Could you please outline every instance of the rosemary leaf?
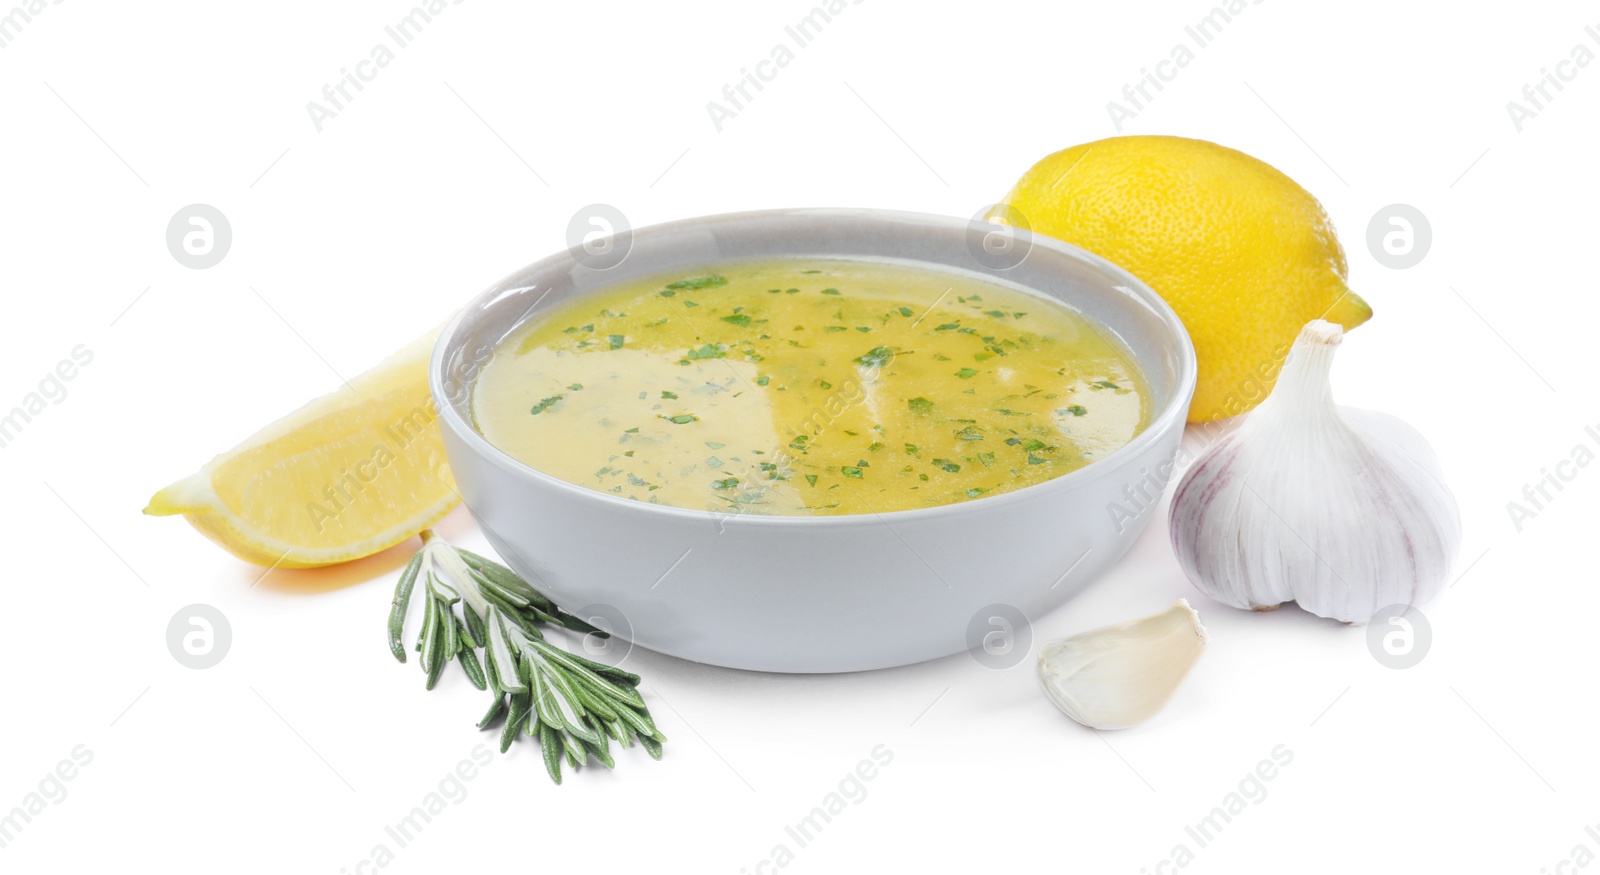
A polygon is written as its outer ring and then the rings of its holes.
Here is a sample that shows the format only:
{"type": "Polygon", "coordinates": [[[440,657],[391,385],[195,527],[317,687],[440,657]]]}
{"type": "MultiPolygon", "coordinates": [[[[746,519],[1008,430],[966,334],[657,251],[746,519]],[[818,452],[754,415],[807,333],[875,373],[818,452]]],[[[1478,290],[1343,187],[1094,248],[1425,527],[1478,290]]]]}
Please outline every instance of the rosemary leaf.
{"type": "Polygon", "coordinates": [[[641,740],[645,737],[653,736],[655,732],[655,727],[646,717],[642,717],[632,708],[620,708],[616,712],[623,722],[632,728],[636,735],[640,736],[641,740]]]}
{"type": "Polygon", "coordinates": [[[440,614],[439,623],[442,628],[443,642],[442,646],[443,654],[443,662],[452,659],[461,648],[461,643],[458,633],[458,621],[446,603],[436,601],[436,606],[440,614]]]}
{"type": "Polygon", "coordinates": [[[646,736],[641,736],[639,739],[642,745],[653,759],[660,760],[663,754],[662,742],[646,736]]]}
{"type": "Polygon", "coordinates": [[[544,678],[542,673],[534,672],[532,678],[535,706],[542,721],[554,727],[562,727],[563,723],[559,710],[555,703],[554,696],[544,678]]]}
{"type": "Polygon", "coordinates": [[[434,605],[437,616],[430,646],[425,646],[424,655],[427,668],[427,680],[425,688],[429,690],[433,689],[452,655],[449,646],[450,634],[443,630],[453,631],[453,620],[445,618],[449,608],[436,601],[434,605]]]}
{"type": "Polygon", "coordinates": [[[540,739],[544,763],[548,773],[554,782],[558,785],[562,783],[561,766],[561,745],[558,734],[550,725],[541,721],[540,732],[540,739]]]}
{"type": "Polygon", "coordinates": [[[602,638],[610,638],[609,634],[574,615],[561,611],[558,607],[550,622],[570,630],[588,634],[592,634],[602,638]]]}
{"type": "Polygon", "coordinates": [[[508,751],[515,738],[521,731],[529,713],[528,700],[527,695],[512,695],[508,715],[503,728],[500,741],[500,750],[502,754],[508,751]]]}
{"type": "Polygon", "coordinates": [[[436,575],[430,574],[428,580],[430,592],[436,601],[449,605],[459,602],[461,597],[459,591],[436,575]]]}
{"type": "MultiPolygon", "coordinates": [[[[466,622],[459,618],[454,618],[454,621],[461,650],[474,650],[482,646],[473,636],[466,622]]],[[[464,609],[470,611],[470,606],[464,606],[464,609]]]]}
{"type": "Polygon", "coordinates": [[[470,647],[465,647],[457,653],[457,658],[471,683],[479,690],[484,690],[488,689],[485,675],[474,650],[470,647]]]}
{"type": "Polygon", "coordinates": [[[486,651],[482,664],[489,687],[496,695],[501,695],[505,692],[505,688],[499,677],[495,662],[490,652],[486,651]]]}
{"type": "Polygon", "coordinates": [[[552,687],[558,698],[557,706],[565,706],[562,710],[563,724],[568,733],[584,741],[599,744],[599,737],[595,732],[584,720],[584,712],[578,698],[573,692],[568,681],[561,674],[551,673],[550,678],[552,687]]]}
{"type": "Polygon", "coordinates": [[[531,602],[546,610],[554,607],[553,603],[545,596],[524,581],[507,567],[470,551],[458,549],[457,552],[468,566],[479,574],[492,580],[503,589],[518,593],[531,602]]]}
{"type": "Polygon", "coordinates": [[[493,580],[479,572],[469,568],[469,571],[482,588],[497,595],[503,600],[518,608],[528,607],[532,605],[532,600],[517,592],[499,585],[493,580]]]}
{"type": "Polygon", "coordinates": [[[609,751],[609,743],[605,735],[601,734],[599,744],[588,744],[589,752],[594,758],[608,769],[614,769],[615,765],[614,761],[609,751]]]}
{"type": "Polygon", "coordinates": [[[624,708],[631,708],[639,710],[645,710],[646,706],[641,696],[631,687],[619,686],[615,684],[596,684],[585,678],[578,676],[582,682],[586,683],[591,691],[624,708]]]}
{"type": "Polygon", "coordinates": [[[406,654],[402,642],[404,621],[408,611],[411,594],[422,564],[423,554],[420,550],[406,566],[400,577],[395,590],[388,627],[389,642],[391,651],[399,662],[406,663],[406,654]]]}
{"type": "Polygon", "coordinates": [[[467,639],[470,645],[475,649],[483,648],[487,642],[486,632],[482,619],[470,604],[463,604],[463,615],[467,632],[467,639]]]}
{"type": "Polygon", "coordinates": [[[439,614],[434,608],[431,596],[424,598],[425,611],[422,628],[419,635],[418,649],[422,656],[420,661],[422,669],[425,673],[430,671],[433,653],[438,643],[437,626],[439,614]]]}
{"type": "Polygon", "coordinates": [[[585,709],[606,721],[618,719],[615,710],[605,702],[603,697],[591,692],[583,683],[574,683],[572,687],[574,692],[582,703],[585,709]]]}
{"type": "Polygon", "coordinates": [[[491,606],[487,620],[489,632],[487,654],[493,665],[501,686],[508,691],[525,689],[525,685],[519,676],[519,670],[507,640],[505,628],[497,610],[491,606]]]}
{"type": "Polygon", "coordinates": [[[436,685],[443,671],[444,667],[448,664],[446,660],[443,656],[443,651],[441,650],[436,653],[437,662],[429,669],[425,689],[432,690],[436,685]]]}
{"type": "Polygon", "coordinates": [[[586,658],[578,654],[566,651],[558,651],[566,662],[575,663],[595,673],[630,686],[636,686],[643,680],[637,675],[626,671],[620,668],[586,658]]]}
{"type": "Polygon", "coordinates": [[[507,710],[506,697],[502,695],[496,695],[493,703],[488,711],[478,723],[477,726],[481,731],[488,728],[507,710]]]}
{"type": "MultiPolygon", "coordinates": [[[[617,684],[600,676],[591,666],[602,665],[586,660],[554,647],[546,642],[534,642],[535,649],[546,658],[596,686],[600,690],[610,692],[617,689],[617,684]]],[[[643,700],[638,700],[638,704],[643,707],[643,700]]],[[[638,699],[635,693],[634,700],[638,699]]]]}

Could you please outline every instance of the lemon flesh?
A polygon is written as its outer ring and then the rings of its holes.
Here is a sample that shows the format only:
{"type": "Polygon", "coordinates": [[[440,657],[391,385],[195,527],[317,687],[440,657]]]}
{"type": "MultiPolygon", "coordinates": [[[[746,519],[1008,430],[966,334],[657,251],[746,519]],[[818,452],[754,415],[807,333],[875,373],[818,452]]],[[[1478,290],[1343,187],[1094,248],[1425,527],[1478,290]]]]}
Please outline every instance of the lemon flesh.
{"type": "Polygon", "coordinates": [[[436,332],[429,333],[339,389],[264,427],[235,448],[213,459],[197,472],[155,493],[144,513],[158,516],[182,514],[195,528],[240,559],[262,565],[299,568],[336,564],[369,555],[412,537],[447,514],[460,501],[448,469],[428,381],[428,364],[436,332]]]}
{"type": "Polygon", "coordinates": [[[1233,417],[1252,409],[1270,393],[1287,352],[1304,324],[1320,317],[1349,330],[1371,318],[1371,307],[1347,287],[1347,259],[1326,212],[1313,196],[1277,169],[1244,153],[1205,141],[1167,136],[1127,136],[1079,145],[1045,157],[1021,177],[991,218],[1031,228],[1103,256],[1143,279],[1174,308],[1192,338],[1200,370],[1188,420],[1201,422],[1233,417]]]}

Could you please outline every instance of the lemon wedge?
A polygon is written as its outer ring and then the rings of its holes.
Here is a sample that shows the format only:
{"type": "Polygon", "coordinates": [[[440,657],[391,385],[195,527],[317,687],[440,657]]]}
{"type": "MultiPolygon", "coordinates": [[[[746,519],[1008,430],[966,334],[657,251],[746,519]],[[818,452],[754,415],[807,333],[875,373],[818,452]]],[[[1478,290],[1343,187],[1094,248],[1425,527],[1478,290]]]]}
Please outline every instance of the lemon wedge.
{"type": "Polygon", "coordinates": [[[381,551],[419,533],[449,512],[460,500],[448,468],[428,380],[428,364],[437,329],[350,381],[343,387],[270,424],[194,473],[155,493],[143,513],[157,516],[181,514],[198,530],[237,557],[261,565],[300,569],[346,562],[381,551]]]}

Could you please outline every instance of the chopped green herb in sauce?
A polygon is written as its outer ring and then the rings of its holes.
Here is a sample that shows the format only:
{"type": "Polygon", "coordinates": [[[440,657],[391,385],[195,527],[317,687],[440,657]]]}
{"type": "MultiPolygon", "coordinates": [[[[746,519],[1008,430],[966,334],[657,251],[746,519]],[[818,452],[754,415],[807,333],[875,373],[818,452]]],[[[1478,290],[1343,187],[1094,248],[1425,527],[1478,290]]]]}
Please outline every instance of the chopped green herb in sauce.
{"type": "Polygon", "coordinates": [[[646,277],[576,297],[538,316],[506,340],[477,377],[472,404],[473,422],[490,442],[539,470],[623,499],[724,512],[774,514],[874,513],[960,502],[1019,489],[1072,471],[1124,444],[1145,426],[1147,400],[1141,378],[1124,353],[1075,313],[985,280],[894,264],[816,261],[727,263],[673,276],[646,277]]]}

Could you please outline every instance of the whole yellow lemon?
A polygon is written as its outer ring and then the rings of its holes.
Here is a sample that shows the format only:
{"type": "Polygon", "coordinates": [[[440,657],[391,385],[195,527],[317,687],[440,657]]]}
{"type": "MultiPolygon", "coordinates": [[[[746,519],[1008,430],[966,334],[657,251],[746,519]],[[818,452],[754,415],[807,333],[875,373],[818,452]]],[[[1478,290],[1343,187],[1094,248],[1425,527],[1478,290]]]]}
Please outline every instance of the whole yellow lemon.
{"type": "Polygon", "coordinates": [[[1306,323],[1319,317],[1351,329],[1371,318],[1371,307],[1347,287],[1347,258],[1324,209],[1312,195],[1275,168],[1247,154],[1206,141],[1169,136],[1124,136],[1086,143],[1047,156],[1024,174],[990,218],[1022,225],[1103,256],[1143,279],[1175,309],[1192,338],[1199,365],[1198,383],[1188,417],[1190,423],[1221,419],[1247,412],[1268,396],[1294,338],[1306,323]]]}

